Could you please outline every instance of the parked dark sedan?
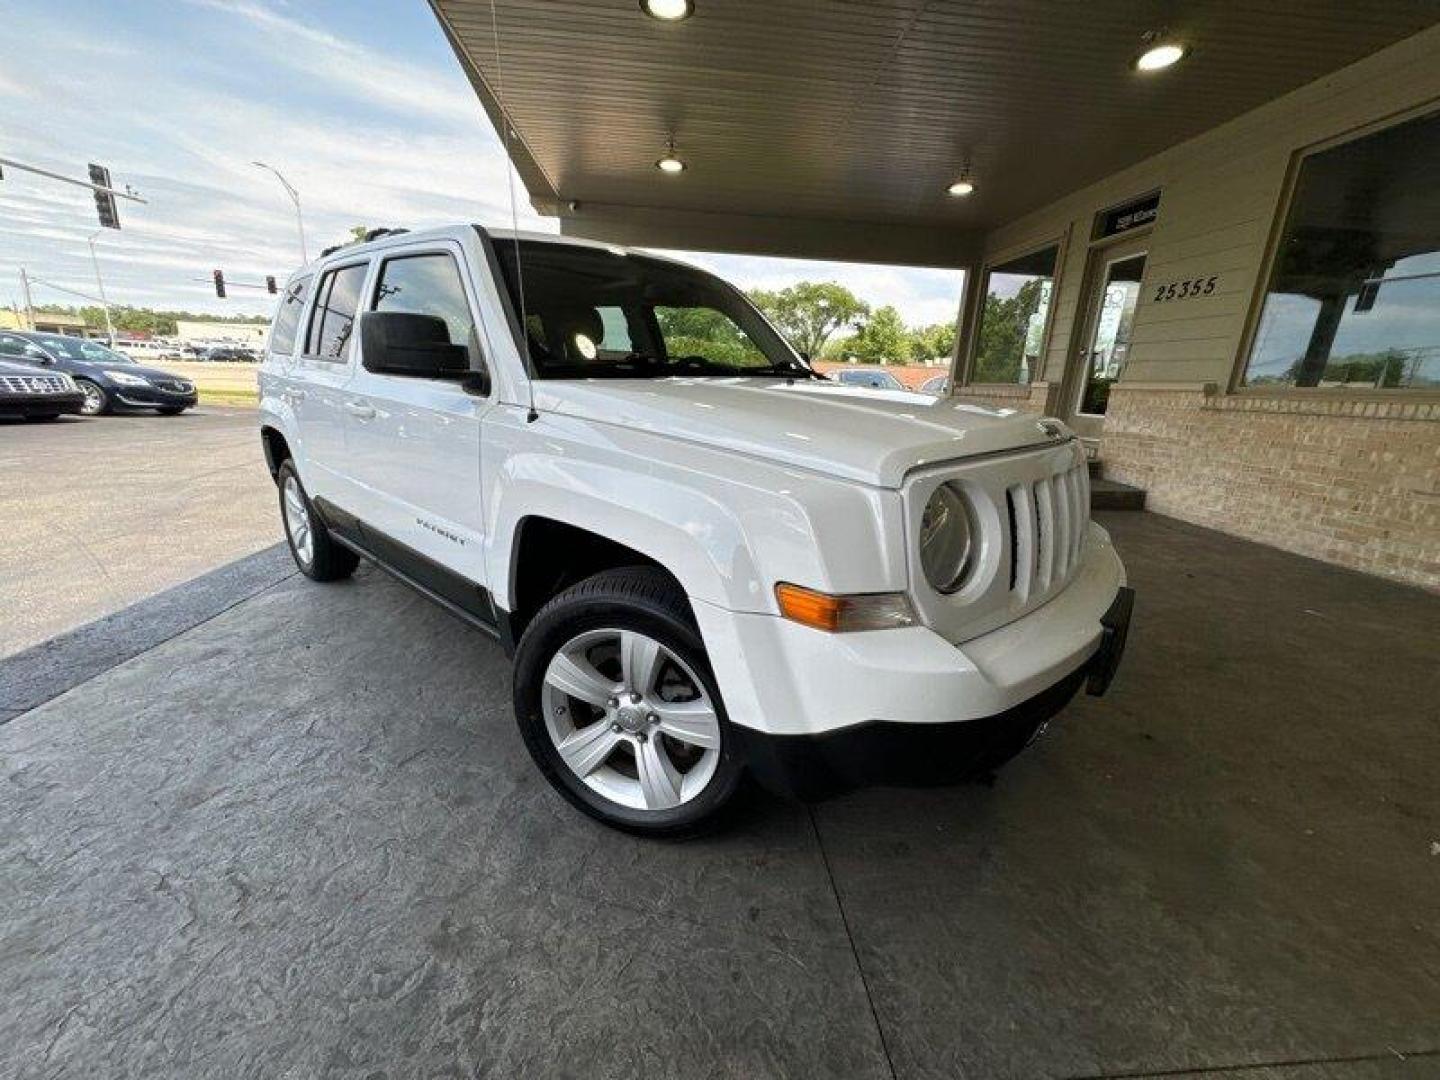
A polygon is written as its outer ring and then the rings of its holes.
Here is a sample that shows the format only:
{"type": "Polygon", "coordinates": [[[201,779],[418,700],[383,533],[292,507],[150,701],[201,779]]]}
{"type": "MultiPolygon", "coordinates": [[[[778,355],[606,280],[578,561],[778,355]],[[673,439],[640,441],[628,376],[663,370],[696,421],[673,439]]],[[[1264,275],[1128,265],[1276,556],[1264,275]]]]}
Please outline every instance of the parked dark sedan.
{"type": "Polygon", "coordinates": [[[152,409],[166,415],[174,415],[194,406],[197,400],[194,384],[162,370],[138,365],[123,355],[95,341],[64,335],[15,331],[0,331],[0,359],[13,360],[70,375],[84,396],[82,415],[100,415],[117,407],[152,409]]]}
{"type": "Polygon", "coordinates": [[[80,413],[85,396],[67,374],[51,372],[31,364],[0,361],[0,417],[9,418],[20,417],[37,420],[52,420],[65,413],[80,413]]]}

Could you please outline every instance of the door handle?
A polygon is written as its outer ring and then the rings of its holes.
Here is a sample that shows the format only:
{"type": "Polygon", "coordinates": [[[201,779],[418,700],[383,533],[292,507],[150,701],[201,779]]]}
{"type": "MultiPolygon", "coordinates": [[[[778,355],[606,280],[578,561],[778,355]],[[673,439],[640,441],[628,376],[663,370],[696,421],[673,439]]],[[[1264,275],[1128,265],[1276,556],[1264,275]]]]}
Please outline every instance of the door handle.
{"type": "Polygon", "coordinates": [[[347,401],[344,406],[345,410],[351,415],[359,419],[366,420],[373,419],[376,413],[375,409],[371,406],[362,402],[351,401],[347,401]]]}

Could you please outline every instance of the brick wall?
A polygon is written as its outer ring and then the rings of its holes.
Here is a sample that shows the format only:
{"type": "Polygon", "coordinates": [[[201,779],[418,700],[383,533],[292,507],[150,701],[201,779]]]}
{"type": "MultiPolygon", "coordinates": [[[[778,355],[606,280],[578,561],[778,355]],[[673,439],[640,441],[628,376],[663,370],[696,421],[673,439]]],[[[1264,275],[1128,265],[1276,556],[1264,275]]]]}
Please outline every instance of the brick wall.
{"type": "Polygon", "coordinates": [[[1054,411],[1050,395],[1052,385],[1041,380],[1026,386],[1018,385],[1014,386],[990,384],[980,385],[976,384],[963,387],[954,394],[957,398],[999,408],[1010,408],[1042,415],[1052,415],[1054,411]]]}
{"type": "Polygon", "coordinates": [[[1106,476],[1147,489],[1148,509],[1305,555],[1440,591],[1440,403],[1397,400],[1339,401],[1235,395],[1206,396],[1203,392],[1130,388],[1120,384],[1112,389],[1101,450],[1106,476]]]}
{"type": "Polygon", "coordinates": [[[814,366],[823,373],[828,373],[841,370],[881,370],[893,375],[908,388],[915,389],[928,380],[949,374],[947,366],[901,365],[880,365],[827,361],[818,361],[814,366]]]}

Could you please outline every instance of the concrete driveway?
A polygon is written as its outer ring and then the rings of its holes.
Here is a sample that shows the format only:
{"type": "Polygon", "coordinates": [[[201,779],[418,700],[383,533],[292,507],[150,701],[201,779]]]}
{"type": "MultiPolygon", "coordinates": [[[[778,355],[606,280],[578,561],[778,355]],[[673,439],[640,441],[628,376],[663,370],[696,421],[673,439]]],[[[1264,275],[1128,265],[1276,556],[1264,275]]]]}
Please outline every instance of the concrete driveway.
{"type": "Polygon", "coordinates": [[[809,808],[752,793],[727,834],[687,844],[647,843],[604,830],[569,810],[531,768],[509,715],[509,669],[498,647],[371,570],[335,587],[298,580],[274,551],[1,665],[0,810],[0,1075],[22,1077],[1089,1077],[1396,1078],[1440,1075],[1440,755],[1434,703],[1440,699],[1440,599],[1142,513],[1109,517],[1140,594],[1128,661],[1106,700],[1082,699],[992,787],[865,791],[809,808]]]}
{"type": "Polygon", "coordinates": [[[174,418],[141,413],[92,418],[66,417],[52,424],[0,422],[0,519],[5,525],[0,550],[0,656],[13,653],[275,543],[281,537],[274,487],[263,464],[255,410],[202,406],[174,418]]]}

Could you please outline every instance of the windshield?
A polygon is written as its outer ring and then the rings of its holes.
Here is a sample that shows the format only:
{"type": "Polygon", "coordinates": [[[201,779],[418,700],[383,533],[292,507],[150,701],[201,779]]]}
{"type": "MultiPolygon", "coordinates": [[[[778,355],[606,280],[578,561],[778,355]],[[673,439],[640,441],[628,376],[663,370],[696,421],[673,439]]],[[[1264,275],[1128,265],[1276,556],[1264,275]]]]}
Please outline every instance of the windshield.
{"type": "Polygon", "coordinates": [[[726,376],[750,374],[810,375],[809,371],[738,290],[697,269],[642,255],[543,241],[519,241],[518,246],[523,275],[523,298],[516,279],[516,241],[497,237],[494,246],[514,311],[524,310],[530,358],[537,378],[655,378],[675,375],[726,376]]]}
{"type": "Polygon", "coordinates": [[[65,335],[47,334],[36,334],[33,338],[50,353],[73,360],[112,364],[128,364],[133,362],[127,357],[95,342],[65,335]]]}

